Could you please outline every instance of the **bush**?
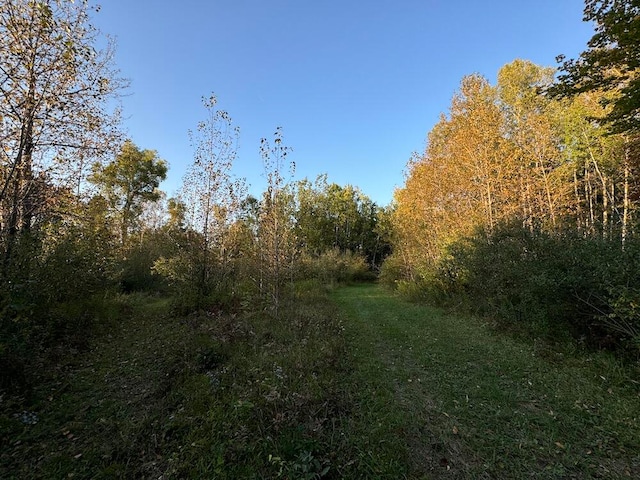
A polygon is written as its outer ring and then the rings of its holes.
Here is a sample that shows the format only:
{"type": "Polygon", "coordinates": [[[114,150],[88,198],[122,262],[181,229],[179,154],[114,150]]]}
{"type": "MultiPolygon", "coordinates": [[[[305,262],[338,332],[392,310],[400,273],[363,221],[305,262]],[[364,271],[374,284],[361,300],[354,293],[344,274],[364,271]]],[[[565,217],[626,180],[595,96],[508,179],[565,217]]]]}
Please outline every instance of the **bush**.
{"type": "Polygon", "coordinates": [[[380,282],[386,287],[396,291],[400,296],[411,301],[422,301],[441,306],[449,306],[459,302],[462,298],[460,289],[462,274],[460,266],[450,262],[451,256],[447,255],[437,265],[421,265],[410,267],[406,266],[404,261],[396,254],[387,257],[382,266],[379,278],[380,282]]]}
{"type": "Polygon", "coordinates": [[[636,352],[640,352],[640,289],[627,286],[623,286],[619,288],[611,288],[609,292],[608,303],[610,312],[602,315],[602,322],[607,331],[621,335],[625,342],[625,347],[629,347],[636,352]]]}
{"type": "Polygon", "coordinates": [[[369,268],[364,257],[349,251],[342,252],[336,248],[325,252],[317,256],[304,255],[300,261],[301,267],[301,275],[303,278],[318,279],[323,283],[328,284],[356,281],[366,281],[375,279],[375,275],[369,268]]]}
{"type": "Polygon", "coordinates": [[[533,334],[558,339],[570,337],[580,339],[595,347],[618,348],[622,347],[640,352],[640,265],[640,240],[629,240],[623,249],[618,242],[582,236],[575,232],[550,233],[522,227],[520,223],[505,223],[489,234],[481,230],[469,237],[460,239],[447,246],[435,264],[415,266],[408,272],[401,259],[394,255],[388,258],[383,266],[380,278],[385,285],[391,286],[406,298],[447,306],[461,306],[471,312],[490,317],[504,324],[521,325],[533,334]]]}
{"type": "Polygon", "coordinates": [[[248,282],[242,282],[234,267],[234,262],[223,265],[216,263],[214,257],[210,256],[206,274],[203,274],[203,262],[194,251],[184,251],[167,258],[161,257],[155,261],[152,270],[155,274],[163,278],[163,280],[172,291],[173,297],[173,311],[178,314],[186,314],[201,309],[215,307],[224,310],[233,310],[237,308],[247,288],[248,282]]]}
{"type": "Polygon", "coordinates": [[[382,285],[390,289],[394,290],[398,288],[398,282],[409,280],[409,275],[407,275],[406,267],[404,262],[400,256],[396,254],[392,254],[384,260],[380,270],[379,280],[382,285]]]}
{"type": "Polygon", "coordinates": [[[627,286],[640,284],[640,258],[638,244],[628,244],[625,249],[613,242],[595,238],[586,238],[573,233],[552,234],[511,224],[499,226],[490,236],[482,232],[451,245],[438,267],[437,284],[444,296],[465,300],[476,312],[509,322],[525,323],[537,331],[552,336],[569,334],[575,338],[581,337],[596,345],[602,345],[605,338],[612,345],[632,339],[640,329],[640,325],[636,301],[640,301],[637,291],[627,286]]]}
{"type": "Polygon", "coordinates": [[[4,373],[0,381],[1,387],[12,388],[23,387],[30,381],[24,374],[30,365],[52,348],[64,344],[75,346],[84,346],[94,324],[104,308],[106,294],[113,291],[113,281],[114,267],[112,238],[108,232],[90,225],[70,224],[59,220],[48,224],[36,232],[21,235],[11,253],[10,261],[4,266],[0,280],[0,367],[4,373]]]}

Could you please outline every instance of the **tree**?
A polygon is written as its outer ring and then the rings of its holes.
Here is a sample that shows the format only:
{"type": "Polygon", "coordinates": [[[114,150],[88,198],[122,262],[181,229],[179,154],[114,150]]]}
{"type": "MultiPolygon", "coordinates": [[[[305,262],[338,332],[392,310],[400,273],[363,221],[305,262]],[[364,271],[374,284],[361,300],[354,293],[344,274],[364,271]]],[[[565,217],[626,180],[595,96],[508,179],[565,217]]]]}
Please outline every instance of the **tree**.
{"type": "Polygon", "coordinates": [[[6,0],[0,3],[0,228],[7,263],[18,235],[31,230],[33,213],[47,204],[47,199],[37,188],[38,178],[57,183],[79,182],[88,159],[102,156],[111,146],[117,134],[118,114],[113,101],[127,83],[117,75],[112,62],[113,49],[110,42],[104,50],[95,49],[100,34],[89,22],[89,1],[41,0],[6,0]]]}
{"type": "Polygon", "coordinates": [[[334,183],[328,184],[326,175],[320,175],[313,184],[307,179],[297,182],[294,187],[296,204],[295,219],[295,232],[300,246],[310,255],[319,255],[333,249],[338,249],[341,253],[350,252],[364,256],[371,266],[378,265],[385,253],[387,246],[376,231],[380,208],[357,188],[349,185],[343,187],[334,183]]]}
{"type": "Polygon", "coordinates": [[[574,96],[580,93],[595,93],[599,95],[601,104],[609,108],[598,119],[609,127],[611,133],[619,133],[624,135],[623,172],[624,181],[621,238],[623,247],[628,236],[632,213],[631,197],[637,195],[632,189],[633,167],[637,168],[640,130],[640,3],[636,0],[586,0],[583,20],[595,22],[595,33],[588,43],[588,49],[577,59],[565,60],[563,55],[558,57],[558,61],[562,62],[560,69],[563,73],[559,75],[557,84],[548,90],[551,95],[562,96],[574,96]]]}
{"type": "Polygon", "coordinates": [[[167,226],[170,228],[174,228],[182,231],[185,227],[185,219],[187,208],[185,204],[178,198],[173,197],[168,199],[167,204],[167,209],[168,219],[167,226]]]}
{"type": "Polygon", "coordinates": [[[166,162],[158,157],[157,152],[152,150],[141,150],[128,139],[114,160],[105,166],[96,163],[90,181],[98,185],[118,220],[121,242],[123,246],[127,246],[127,237],[137,218],[141,215],[145,202],[156,202],[162,196],[158,190],[160,182],[165,179],[168,168],[166,162]]]}
{"type": "Polygon", "coordinates": [[[244,181],[233,176],[231,171],[236,155],[240,128],[235,127],[228,112],[217,108],[217,98],[213,94],[201,100],[207,112],[206,119],[198,123],[195,131],[189,133],[194,152],[194,160],[183,180],[180,196],[187,208],[187,225],[198,234],[201,242],[195,255],[198,260],[194,270],[198,272],[196,287],[201,300],[210,293],[212,280],[218,290],[225,290],[229,268],[229,229],[240,207],[240,199],[244,194],[244,181]]]}
{"type": "Polygon", "coordinates": [[[590,119],[603,116],[603,107],[599,104],[597,93],[584,93],[569,100],[563,101],[557,121],[562,145],[563,162],[570,177],[567,185],[571,191],[565,208],[572,213],[574,221],[572,226],[585,235],[593,236],[598,235],[605,239],[621,238],[628,206],[623,195],[625,190],[623,153],[624,145],[621,135],[610,135],[604,127],[590,119]]]}
{"type": "Polygon", "coordinates": [[[511,147],[512,163],[505,166],[515,180],[511,186],[511,190],[517,193],[517,199],[513,199],[512,203],[517,206],[517,213],[523,224],[531,229],[535,224],[548,225],[554,228],[558,225],[565,186],[557,174],[562,160],[556,126],[557,113],[560,109],[559,103],[541,95],[539,91],[553,83],[553,69],[539,66],[525,60],[516,60],[500,69],[498,75],[498,89],[506,139],[511,147]]]}
{"type": "Polygon", "coordinates": [[[276,317],[278,316],[281,297],[281,287],[291,270],[295,253],[295,239],[293,227],[293,196],[288,190],[285,176],[287,166],[292,177],[295,169],[295,163],[286,161],[291,149],[283,144],[282,129],[277,127],[272,144],[266,138],[262,138],[260,144],[260,153],[262,157],[268,189],[264,192],[259,214],[258,240],[260,280],[260,291],[269,297],[276,317]]]}
{"type": "Polygon", "coordinates": [[[565,60],[563,55],[557,58],[562,63],[557,85],[549,90],[553,95],[570,96],[585,92],[605,92],[601,99],[606,104],[610,104],[613,108],[602,118],[609,124],[614,132],[640,134],[640,3],[636,0],[586,0],[583,20],[595,22],[595,33],[588,43],[588,49],[583,52],[578,59],[565,60]]]}
{"type": "Polygon", "coordinates": [[[423,156],[415,156],[409,164],[406,185],[395,193],[396,207],[393,214],[396,237],[396,260],[400,259],[411,276],[416,266],[430,268],[438,262],[449,244],[481,227],[487,232],[491,232],[495,225],[513,210],[511,177],[508,171],[511,153],[503,136],[504,114],[498,103],[497,91],[480,75],[470,75],[462,80],[460,90],[454,95],[448,116],[443,115],[428,136],[428,144],[423,156]]]}

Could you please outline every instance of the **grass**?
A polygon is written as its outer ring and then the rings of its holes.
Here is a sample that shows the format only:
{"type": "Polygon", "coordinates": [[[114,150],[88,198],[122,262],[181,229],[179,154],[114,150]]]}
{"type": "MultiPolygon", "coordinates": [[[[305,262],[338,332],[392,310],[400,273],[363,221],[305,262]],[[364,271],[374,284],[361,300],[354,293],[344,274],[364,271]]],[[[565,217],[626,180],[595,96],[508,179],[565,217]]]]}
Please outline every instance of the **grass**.
{"type": "Polygon", "coordinates": [[[0,478],[320,478],[341,468],[344,436],[337,433],[346,408],[339,388],[344,350],[339,319],[316,284],[316,291],[305,288],[285,310],[286,318],[275,319],[267,312],[236,312],[228,315],[216,310],[199,312],[185,317],[171,316],[168,300],[136,295],[121,298],[121,318],[84,352],[67,352],[55,372],[43,372],[30,398],[3,397],[0,406],[0,478]]]}
{"type": "Polygon", "coordinates": [[[361,409],[354,426],[361,431],[362,450],[370,460],[372,471],[392,479],[389,464],[397,464],[396,475],[411,478],[640,478],[640,392],[637,371],[605,355],[568,356],[496,333],[476,321],[451,315],[430,307],[410,304],[392,297],[377,286],[364,285],[334,291],[333,300],[347,313],[346,327],[361,409]],[[365,435],[367,424],[380,432],[379,436],[365,435]],[[385,441],[373,442],[374,437],[385,441]]]}
{"type": "Polygon", "coordinates": [[[276,319],[268,311],[203,311],[186,316],[172,316],[168,299],[139,295],[124,296],[116,302],[119,319],[103,325],[85,350],[70,349],[39,369],[37,386],[28,397],[0,396],[0,477],[9,479],[52,478],[157,478],[282,479],[595,478],[640,477],[640,401],[637,372],[604,355],[565,356],[540,345],[497,334],[478,322],[396,299],[373,284],[334,289],[329,296],[321,285],[311,282],[300,286],[276,319]]]}

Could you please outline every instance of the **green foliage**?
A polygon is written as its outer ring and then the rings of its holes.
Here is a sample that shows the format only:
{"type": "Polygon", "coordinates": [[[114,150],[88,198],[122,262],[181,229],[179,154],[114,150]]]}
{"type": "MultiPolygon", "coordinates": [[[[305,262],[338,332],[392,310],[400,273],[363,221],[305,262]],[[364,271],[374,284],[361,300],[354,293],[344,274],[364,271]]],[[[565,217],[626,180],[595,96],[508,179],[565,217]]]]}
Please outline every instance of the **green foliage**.
{"type": "Polygon", "coordinates": [[[251,292],[251,284],[246,278],[245,259],[230,255],[224,262],[220,260],[222,256],[218,249],[204,249],[202,236],[192,231],[170,230],[163,232],[172,246],[154,259],[151,269],[151,276],[166,286],[173,297],[173,307],[175,312],[183,314],[205,308],[213,307],[234,310],[240,301],[251,292]],[[205,260],[202,255],[208,255],[205,260]]]}
{"type": "Polygon", "coordinates": [[[126,241],[130,232],[136,225],[136,221],[142,214],[144,203],[157,201],[160,197],[158,189],[160,182],[166,178],[168,167],[165,161],[158,158],[157,152],[150,150],[141,150],[131,141],[127,140],[114,160],[105,166],[95,163],[93,173],[88,180],[99,186],[109,205],[118,220],[122,244],[126,246],[126,241]]]}
{"type": "Polygon", "coordinates": [[[556,95],[575,95],[582,92],[604,92],[608,95],[602,97],[603,103],[613,105],[610,111],[604,118],[612,127],[613,131],[637,134],[640,130],[639,112],[640,108],[640,7],[636,0],[585,0],[584,20],[595,23],[595,33],[588,43],[588,48],[576,59],[564,61],[564,56],[559,56],[558,60],[563,62],[557,84],[550,91],[556,95]]]}
{"type": "Polygon", "coordinates": [[[299,275],[305,278],[315,278],[325,284],[343,283],[346,282],[371,280],[375,279],[375,275],[370,269],[364,257],[347,250],[342,253],[338,248],[334,248],[316,256],[305,254],[300,260],[300,271],[299,275]]]}
{"type": "Polygon", "coordinates": [[[342,252],[350,251],[362,254],[373,269],[379,267],[383,260],[390,250],[388,234],[385,230],[386,225],[382,219],[385,214],[384,209],[380,208],[358,189],[350,185],[342,187],[334,183],[329,184],[326,176],[319,176],[313,184],[306,179],[295,184],[295,233],[301,247],[309,254],[318,255],[335,248],[342,252]]]}
{"type": "Polygon", "coordinates": [[[122,291],[127,292],[143,291],[152,292],[166,291],[167,285],[163,277],[154,270],[154,265],[158,260],[172,255],[177,249],[173,239],[166,230],[157,231],[146,231],[142,237],[128,247],[123,258],[119,262],[120,269],[118,278],[122,291]]]}
{"type": "MultiPolygon", "coordinates": [[[[44,350],[65,342],[85,345],[95,321],[104,316],[105,298],[115,287],[114,279],[116,268],[114,240],[106,224],[101,203],[93,201],[85,205],[76,205],[77,221],[60,218],[51,220],[28,235],[21,235],[14,248],[10,263],[6,263],[0,280],[2,287],[0,297],[0,357],[12,359],[13,363],[27,367],[40,360],[40,355],[44,350]]],[[[8,377],[2,384],[14,382],[8,377]]]]}
{"type": "Polygon", "coordinates": [[[379,279],[380,283],[389,289],[394,290],[397,288],[399,281],[404,280],[408,278],[406,265],[402,258],[399,254],[394,253],[385,258],[380,270],[379,279]]]}
{"type": "Polygon", "coordinates": [[[32,289],[42,298],[46,299],[45,303],[78,299],[108,290],[113,284],[113,279],[115,271],[115,255],[113,238],[104,231],[90,231],[86,228],[81,226],[71,226],[66,232],[47,238],[47,246],[41,255],[39,264],[34,272],[34,280],[38,281],[38,286],[32,289]]]}
{"type": "Polygon", "coordinates": [[[451,296],[450,279],[452,272],[442,272],[443,276],[438,274],[438,270],[431,265],[421,265],[413,264],[409,266],[399,254],[393,254],[386,258],[382,266],[379,278],[381,285],[388,289],[394,291],[403,298],[413,301],[424,302],[429,302],[435,305],[446,305],[451,296]]]}
{"type": "Polygon", "coordinates": [[[631,346],[634,350],[640,351],[640,289],[630,286],[623,285],[616,288],[608,287],[608,308],[600,318],[606,330],[614,334],[622,335],[626,339],[630,340],[631,346]]]}
{"type": "Polygon", "coordinates": [[[276,478],[294,478],[303,480],[314,480],[323,478],[329,473],[330,467],[328,460],[321,461],[314,457],[313,453],[308,451],[303,451],[293,460],[286,461],[279,457],[269,456],[267,460],[277,468],[276,478]]]}
{"type": "Polygon", "coordinates": [[[194,242],[198,243],[199,240],[196,235],[185,235],[185,241],[182,245],[182,248],[171,255],[161,256],[154,261],[151,271],[164,279],[175,296],[175,308],[181,312],[186,312],[203,307],[205,302],[206,293],[209,289],[207,284],[202,281],[203,276],[201,260],[197,255],[198,249],[192,246],[194,242]]]}
{"type": "Polygon", "coordinates": [[[574,235],[570,232],[562,234],[551,234],[523,227],[517,224],[505,224],[498,227],[490,234],[480,231],[472,237],[453,243],[438,263],[421,276],[424,296],[430,300],[450,305],[462,304],[476,312],[509,323],[526,325],[541,335],[556,338],[564,338],[569,334],[594,346],[607,348],[632,346],[637,343],[640,324],[637,307],[638,293],[632,286],[640,282],[639,246],[637,242],[627,245],[625,249],[608,241],[574,235]]]}

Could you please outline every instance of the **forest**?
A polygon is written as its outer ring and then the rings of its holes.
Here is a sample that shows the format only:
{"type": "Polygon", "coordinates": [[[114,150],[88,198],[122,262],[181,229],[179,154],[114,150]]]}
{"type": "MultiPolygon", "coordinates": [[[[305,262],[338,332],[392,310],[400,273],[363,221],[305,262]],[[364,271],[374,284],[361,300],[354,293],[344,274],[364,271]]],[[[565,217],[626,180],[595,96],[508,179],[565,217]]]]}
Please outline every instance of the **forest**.
{"type": "MultiPolygon", "coordinates": [[[[637,413],[640,346],[640,7],[636,1],[586,0],[584,15],[596,30],[579,59],[558,58],[558,69],[518,59],[501,67],[495,85],[479,74],[466,75],[428,138],[426,148],[408,161],[404,185],[396,190],[391,205],[378,205],[356,186],[335,184],[324,174],[298,181],[283,127],[276,127],[257,145],[267,186],[261,195],[251,196],[245,180],[234,175],[240,130],[213,92],[202,97],[202,115],[188,134],[194,152],[178,193],[170,198],[159,187],[170,167],[154,150],[141,147],[122,133],[122,112],[117,101],[129,84],[114,65],[114,48],[90,22],[99,9],[87,1],[7,0],[0,2],[0,441],[0,476],[8,478],[232,478],[442,478],[523,478],[530,468],[540,468],[540,478],[618,478],[640,474],[637,413]],[[356,293],[379,303],[380,330],[392,343],[395,311],[423,312],[429,307],[461,319],[432,324],[446,333],[453,324],[463,341],[522,342],[557,368],[609,368],[619,380],[608,392],[622,392],[592,445],[571,452],[564,441],[548,438],[491,440],[540,450],[537,464],[488,461],[497,453],[485,444],[460,447],[460,424],[447,424],[458,400],[440,420],[429,417],[431,453],[417,461],[412,454],[418,433],[387,412],[393,397],[376,404],[375,396],[401,387],[377,387],[365,397],[376,373],[358,370],[381,353],[364,354],[350,342],[373,326],[356,315],[367,306],[348,307],[356,293]],[[388,444],[372,446],[374,420],[388,444]],[[400,308],[376,299],[382,294],[396,300],[400,308]],[[591,455],[594,466],[581,461],[591,455]]],[[[515,363],[503,369],[525,369],[515,347],[506,346],[515,363]]],[[[581,436],[591,420],[569,426],[581,436]]],[[[590,399],[602,409],[606,403],[594,389],[590,399]]],[[[426,324],[408,342],[430,335],[426,324]]],[[[453,357],[439,369],[457,371],[453,357]]],[[[401,401],[420,404],[405,389],[401,401]]],[[[585,415],[596,415],[585,397],[585,415]]],[[[543,362],[535,369],[557,371],[543,362]]],[[[588,369],[589,378],[606,377],[588,369]]]]}

